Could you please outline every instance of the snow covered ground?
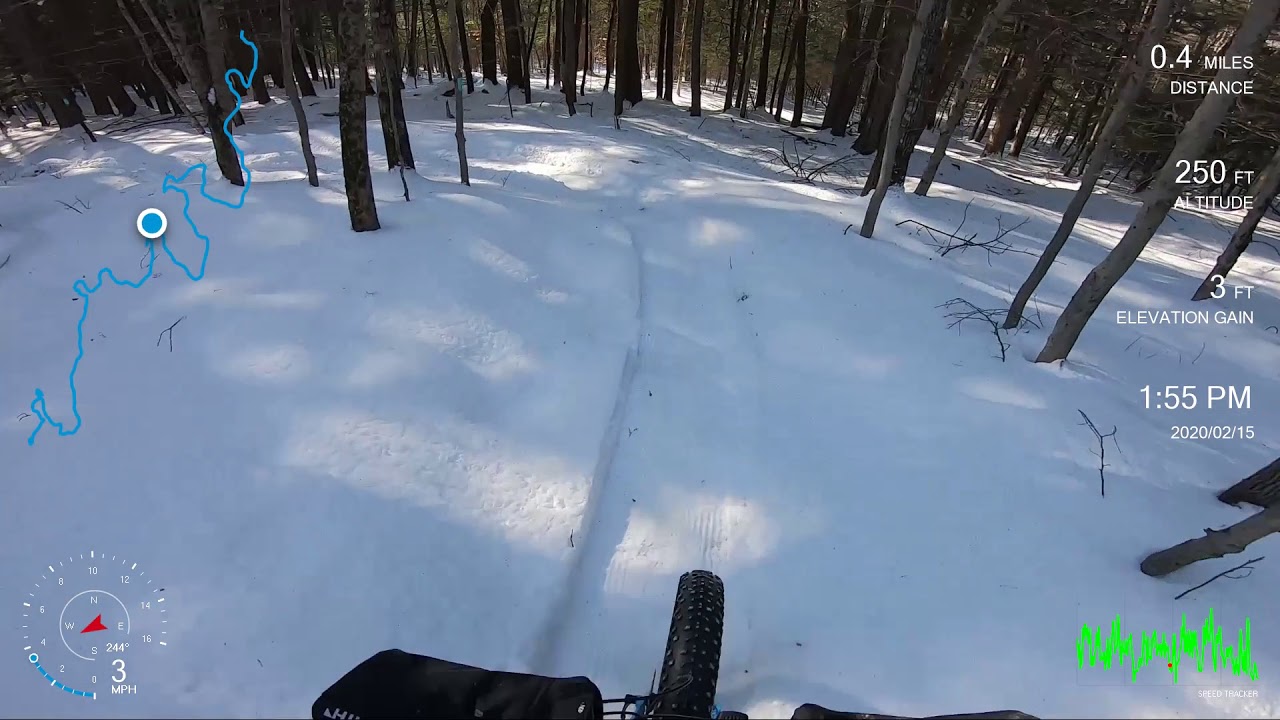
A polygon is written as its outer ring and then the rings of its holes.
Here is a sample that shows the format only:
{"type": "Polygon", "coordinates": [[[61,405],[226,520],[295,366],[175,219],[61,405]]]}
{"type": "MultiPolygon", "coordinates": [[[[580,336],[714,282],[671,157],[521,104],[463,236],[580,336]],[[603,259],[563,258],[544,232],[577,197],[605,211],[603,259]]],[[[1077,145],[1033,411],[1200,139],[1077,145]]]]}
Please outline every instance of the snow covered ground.
{"type": "MultiPolygon", "coordinates": [[[[1254,310],[1253,325],[1124,326],[1116,310],[1200,309],[1186,300],[1231,231],[1232,220],[1175,211],[1139,264],[1111,295],[1065,367],[1030,363],[1066,299],[1129,223],[1136,200],[1117,192],[1096,197],[1030,312],[1035,326],[1015,335],[1004,363],[989,327],[951,324],[940,304],[961,297],[984,309],[1006,307],[1072,194],[1048,159],[978,160],[974,146],[955,147],[929,199],[891,192],[873,241],[856,235],[866,200],[830,184],[798,184],[769,153],[796,140],[764,119],[690,118],[678,107],[646,100],[614,128],[608,95],[571,119],[555,101],[509,109],[499,94],[467,101],[472,187],[458,185],[452,121],[426,82],[406,97],[417,168],[405,203],[397,176],[387,172],[374,102],[369,130],[381,232],[349,232],[332,93],[306,99],[322,186],[306,185],[290,107],[249,103],[237,137],[253,179],[241,210],[192,197],[191,216],[212,240],[206,276],[194,283],[162,253],[142,288],[105,286],[88,300],[71,289],[105,267],[133,282],[145,276],[145,246],[133,227],[140,209],[163,209],[174,256],[192,265],[202,253],[163,177],[213,159],[209,142],[178,122],[104,134],[95,145],[76,134],[12,128],[0,151],[0,393],[4,491],[0,499],[0,586],[11,602],[3,712],[24,716],[305,716],[318,693],[362,658],[389,646],[491,668],[592,677],[608,696],[645,690],[661,657],[676,579],[685,569],[708,568],[724,577],[729,599],[719,704],[769,718],[808,701],[843,710],[915,715],[1014,708],[1044,717],[1277,717],[1280,708],[1280,620],[1272,612],[1280,568],[1263,561],[1248,579],[1218,581],[1174,603],[1173,596],[1246,559],[1235,555],[1153,581],[1136,569],[1145,554],[1248,516],[1213,494],[1275,458],[1280,442],[1280,338],[1280,275],[1264,247],[1245,256],[1232,279],[1255,287],[1252,298],[1216,300],[1209,309],[1254,310]],[[167,587],[170,645],[132,658],[139,696],[88,701],[51,692],[25,659],[17,602],[49,562],[92,550],[134,559],[167,587]],[[1127,631],[1169,630],[1175,610],[1197,627],[1211,606],[1231,634],[1249,616],[1259,681],[1183,669],[1175,686],[1159,660],[1133,683],[1127,670],[1077,670],[1080,623],[1106,624],[1123,612],[1127,631]],[[1250,386],[1251,410],[1167,411],[1143,408],[1143,385],[1250,386]],[[982,239],[1027,220],[1006,238],[1022,253],[939,252],[907,219],[950,230],[962,219],[982,239]],[[80,431],[63,437],[29,413],[35,387],[45,390],[50,417],[73,427],[68,374],[76,354],[76,324],[90,300],[77,376],[80,431]],[[1254,425],[1254,440],[1170,440],[1173,424],[1254,425]],[[1106,497],[1099,496],[1097,444],[1078,411],[1108,431],[1106,497]],[[1215,697],[1208,685],[1254,689],[1253,697],[1215,697]]],[[[1248,557],[1280,553],[1274,536],[1249,548],[1248,557]]],[[[233,200],[239,191],[218,179],[208,193],[233,200]]]]}

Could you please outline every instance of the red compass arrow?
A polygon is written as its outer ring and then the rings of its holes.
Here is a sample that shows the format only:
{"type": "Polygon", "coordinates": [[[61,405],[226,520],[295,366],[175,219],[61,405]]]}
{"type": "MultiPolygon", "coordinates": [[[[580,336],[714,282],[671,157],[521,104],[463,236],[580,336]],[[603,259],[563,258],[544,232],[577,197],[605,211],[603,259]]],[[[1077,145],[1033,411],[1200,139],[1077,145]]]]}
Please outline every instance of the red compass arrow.
{"type": "Polygon", "coordinates": [[[103,624],[101,613],[94,618],[94,620],[80,631],[81,634],[105,630],[109,629],[103,624]]]}

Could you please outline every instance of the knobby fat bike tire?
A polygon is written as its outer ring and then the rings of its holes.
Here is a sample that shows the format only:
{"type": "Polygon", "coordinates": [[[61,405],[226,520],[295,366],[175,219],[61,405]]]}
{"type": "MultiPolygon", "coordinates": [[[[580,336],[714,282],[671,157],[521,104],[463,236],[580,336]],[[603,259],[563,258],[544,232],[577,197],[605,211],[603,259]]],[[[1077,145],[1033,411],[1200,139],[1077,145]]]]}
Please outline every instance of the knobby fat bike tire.
{"type": "Polygon", "coordinates": [[[720,578],[705,569],[683,573],[679,580],[658,688],[658,696],[651,710],[653,716],[661,717],[664,713],[701,718],[711,718],[714,711],[724,622],[724,585],[720,578]]]}

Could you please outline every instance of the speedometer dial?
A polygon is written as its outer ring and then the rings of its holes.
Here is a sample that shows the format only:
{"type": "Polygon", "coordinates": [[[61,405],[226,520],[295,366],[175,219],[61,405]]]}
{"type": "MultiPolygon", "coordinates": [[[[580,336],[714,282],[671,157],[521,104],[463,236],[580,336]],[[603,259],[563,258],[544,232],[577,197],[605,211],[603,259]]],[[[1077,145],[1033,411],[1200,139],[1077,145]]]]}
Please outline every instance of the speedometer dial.
{"type": "Polygon", "coordinates": [[[130,560],[91,550],[50,563],[22,599],[22,619],[23,651],[32,669],[32,680],[43,682],[53,690],[75,697],[96,700],[113,695],[137,695],[144,683],[130,673],[130,661],[141,653],[157,652],[167,647],[167,606],[163,587],[130,560]]]}

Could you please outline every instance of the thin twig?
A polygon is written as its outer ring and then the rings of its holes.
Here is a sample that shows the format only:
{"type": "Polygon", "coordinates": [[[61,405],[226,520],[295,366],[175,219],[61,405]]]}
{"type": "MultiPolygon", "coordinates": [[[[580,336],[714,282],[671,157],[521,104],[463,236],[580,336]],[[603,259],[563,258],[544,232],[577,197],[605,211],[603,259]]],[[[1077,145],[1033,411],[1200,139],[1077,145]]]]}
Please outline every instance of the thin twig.
{"type": "Polygon", "coordinates": [[[1097,439],[1099,444],[1099,468],[1101,495],[1105,498],[1105,477],[1104,470],[1106,466],[1105,459],[1105,438],[1111,438],[1118,452],[1120,451],[1118,443],[1115,439],[1118,429],[1115,425],[1109,433],[1104,434],[1099,431],[1096,426],[1087,415],[1083,411],[1078,409],[1085,422],[1081,424],[1088,426],[1097,439]]]}
{"type": "Polygon", "coordinates": [[[169,351],[173,352],[173,334],[171,330],[187,316],[184,315],[163,331],[160,334],[157,340],[156,346],[158,347],[165,334],[169,333],[169,351]]]}
{"type": "MultiPolygon", "coordinates": [[[[1232,572],[1243,569],[1253,570],[1252,564],[1264,560],[1265,556],[1249,560],[1242,564],[1220,573],[1212,577],[1208,580],[1181,593],[1174,598],[1175,600],[1180,599],[1188,594],[1209,584],[1220,577],[1226,576],[1232,572]]],[[[1234,577],[1231,579],[1242,579],[1249,576],[1247,575],[1239,577],[1234,577]]]]}
{"type": "Polygon", "coordinates": [[[72,205],[68,204],[63,201],[59,200],[54,200],[65,207],[78,213],[79,214],[84,214],[80,210],[72,205]]]}
{"type": "Polygon", "coordinates": [[[10,254],[8,255],[7,255],[3,262],[0,262],[0,268],[2,268],[7,265],[11,258],[11,254],[10,254]]]}

